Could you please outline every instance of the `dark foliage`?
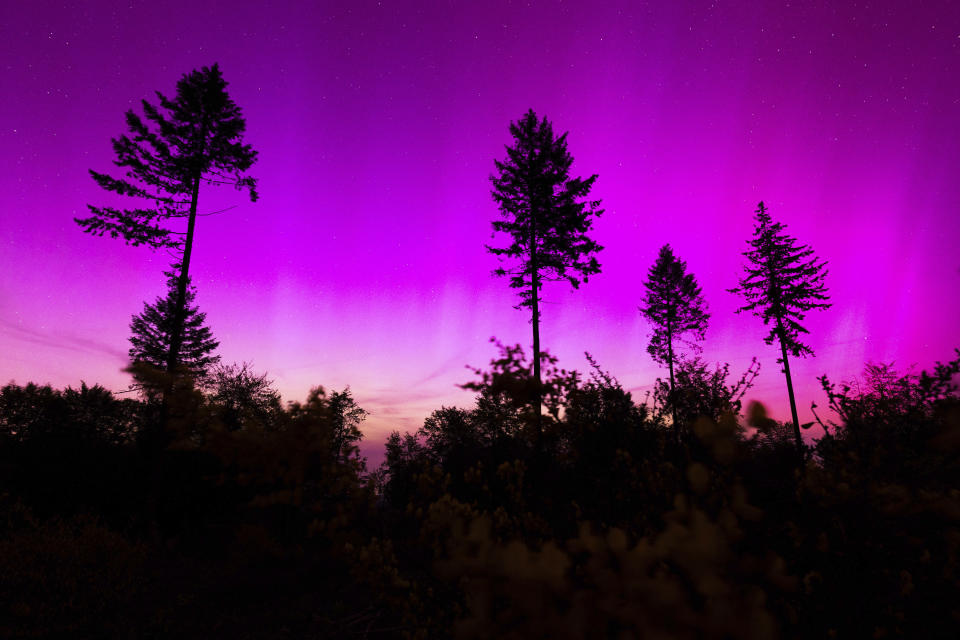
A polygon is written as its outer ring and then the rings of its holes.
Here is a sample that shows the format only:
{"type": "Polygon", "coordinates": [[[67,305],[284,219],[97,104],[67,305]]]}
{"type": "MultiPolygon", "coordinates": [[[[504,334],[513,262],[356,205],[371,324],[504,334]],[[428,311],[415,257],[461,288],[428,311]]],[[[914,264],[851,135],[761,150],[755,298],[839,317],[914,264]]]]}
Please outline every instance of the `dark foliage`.
{"type": "Polygon", "coordinates": [[[889,366],[870,366],[860,385],[823,383],[835,415],[802,474],[794,466],[790,426],[773,421],[754,403],[741,426],[735,415],[754,368],[732,385],[725,365],[712,368],[695,359],[678,362],[678,417],[688,435],[678,447],[656,411],[638,403],[596,363],[588,377],[560,369],[545,353],[543,436],[537,439],[528,400],[533,377],[520,347],[501,347],[501,354],[472,386],[479,393],[472,409],[445,407],[433,413],[417,433],[389,437],[385,464],[368,475],[356,447],[363,413],[348,393],[314,389],[306,401],[279,408],[267,379],[244,366],[217,368],[207,389],[176,394],[177,427],[151,466],[133,437],[152,418],[148,403],[117,399],[100,387],[74,389],[8,385],[0,391],[0,635],[7,637],[329,637],[333,638],[644,637],[698,638],[951,637],[960,612],[952,595],[960,588],[960,492],[960,401],[955,383],[960,357],[923,375],[899,374],[889,366]]]}
{"type": "Polygon", "coordinates": [[[141,417],[141,403],[128,399],[119,399],[100,385],[90,387],[83,382],[78,390],[68,386],[63,392],[46,386],[31,384],[21,387],[11,383],[0,389],[0,436],[18,442],[61,442],[73,444],[81,442],[121,445],[132,441],[141,417]]]}
{"type": "Polygon", "coordinates": [[[311,390],[305,403],[291,403],[288,412],[293,422],[316,422],[326,426],[330,458],[337,463],[353,460],[359,455],[356,444],[363,437],[359,427],[368,413],[357,405],[348,388],[340,392],[332,392],[329,396],[323,387],[317,387],[311,390]]]}
{"type": "Polygon", "coordinates": [[[240,365],[219,365],[214,367],[206,382],[211,401],[217,409],[218,418],[228,430],[253,429],[277,430],[282,422],[282,409],[280,395],[274,388],[266,373],[254,374],[247,362],[240,365]]]}
{"type": "Polygon", "coordinates": [[[883,468],[888,472],[885,479],[923,486],[947,482],[956,487],[960,478],[956,455],[960,450],[960,433],[950,431],[949,426],[960,408],[957,403],[957,377],[960,372],[960,350],[956,358],[948,363],[937,363],[933,371],[914,374],[897,372],[892,364],[867,364],[862,379],[835,385],[825,375],[820,378],[830,408],[839,418],[839,422],[820,421],[826,435],[818,441],[816,452],[827,460],[838,456],[855,459],[860,468],[883,468]]]}
{"type": "MultiPolygon", "coordinates": [[[[221,423],[223,394],[192,394],[194,422],[168,443],[153,465],[144,464],[145,452],[132,443],[150,408],[142,402],[115,399],[99,387],[59,392],[46,387],[6,385],[0,392],[0,594],[0,637],[205,637],[350,636],[375,620],[376,610],[367,615],[366,595],[342,582],[355,563],[345,547],[368,541],[374,496],[356,447],[356,421],[363,417],[347,391],[331,394],[315,389],[306,403],[279,410],[269,430],[253,419],[236,429],[221,423]]],[[[230,368],[222,376],[249,378],[246,372],[230,368]]]]}
{"type": "Polygon", "coordinates": [[[698,417],[704,416],[718,422],[726,413],[741,414],[743,397],[752,386],[759,372],[759,362],[754,358],[747,370],[734,382],[729,382],[730,370],[729,364],[719,364],[712,368],[699,357],[678,359],[675,374],[674,388],[672,392],[669,381],[658,378],[654,388],[654,399],[657,406],[676,413],[675,420],[678,425],[692,425],[698,417]]]}

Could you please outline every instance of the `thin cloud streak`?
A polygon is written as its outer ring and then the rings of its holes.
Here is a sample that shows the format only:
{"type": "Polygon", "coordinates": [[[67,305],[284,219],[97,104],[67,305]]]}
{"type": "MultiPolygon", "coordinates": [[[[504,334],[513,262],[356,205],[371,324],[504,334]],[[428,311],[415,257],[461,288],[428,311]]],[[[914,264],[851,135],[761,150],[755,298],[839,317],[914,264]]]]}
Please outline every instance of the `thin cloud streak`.
{"type": "Polygon", "coordinates": [[[25,328],[8,320],[0,318],[0,325],[14,340],[59,349],[100,355],[105,354],[123,362],[127,361],[129,355],[111,344],[71,334],[48,332],[25,328]]]}

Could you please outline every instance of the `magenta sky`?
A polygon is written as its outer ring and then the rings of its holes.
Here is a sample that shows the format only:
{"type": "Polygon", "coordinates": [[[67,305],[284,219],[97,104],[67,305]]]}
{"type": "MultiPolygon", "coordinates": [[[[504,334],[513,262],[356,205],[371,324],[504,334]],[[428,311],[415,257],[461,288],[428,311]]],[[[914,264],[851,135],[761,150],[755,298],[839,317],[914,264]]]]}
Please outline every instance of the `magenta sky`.
{"type": "Polygon", "coordinates": [[[784,383],[759,320],[732,314],[738,300],[724,290],[735,285],[757,200],[830,263],[833,309],[808,318],[816,357],[794,365],[802,414],[820,397],[815,375],[849,378],[869,360],[927,367],[960,343],[960,9],[955,2],[455,2],[191,2],[6,2],[0,9],[0,158],[0,379],[77,385],[81,379],[123,390],[129,318],[163,290],[166,255],[83,234],[71,219],[105,198],[86,171],[112,169],[110,138],[124,132],[123,113],[157,90],[170,94],[182,73],[218,61],[248,122],[248,140],[259,152],[260,202],[250,205],[231,190],[201,192],[201,212],[239,203],[230,213],[200,219],[192,274],[225,361],[248,361],[271,374],[286,399],[303,398],[311,385],[349,386],[371,414],[366,430],[373,446],[390,429],[413,429],[440,404],[469,404],[470,396],[453,385],[471,378],[464,364],[485,365],[495,353],[488,337],[529,344],[529,327],[505,281],[489,277],[497,262],[484,250],[496,212],[487,179],[509,138],[507,125],[531,107],[568,135],[576,174],[600,174],[594,191],[608,210],[595,226],[604,272],[575,294],[556,284],[545,291],[543,342],[569,368],[586,368],[585,349],[641,398],[659,372],[645,351],[648,329],[637,311],[644,276],[659,247],[668,241],[701,282],[713,315],[703,355],[743,370],[755,354],[764,366],[754,394],[786,417],[784,383]]]}

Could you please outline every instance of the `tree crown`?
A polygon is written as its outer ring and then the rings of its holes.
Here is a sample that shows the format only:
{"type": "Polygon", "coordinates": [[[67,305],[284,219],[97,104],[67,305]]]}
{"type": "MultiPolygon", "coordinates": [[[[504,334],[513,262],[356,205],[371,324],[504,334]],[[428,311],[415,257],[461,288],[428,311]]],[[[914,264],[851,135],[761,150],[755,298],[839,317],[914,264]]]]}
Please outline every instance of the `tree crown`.
{"type": "Polygon", "coordinates": [[[530,109],[519,122],[509,125],[515,144],[506,147],[507,156],[504,161],[495,161],[497,174],[490,177],[493,196],[504,219],[492,222],[494,232],[503,232],[511,237],[513,243],[503,248],[487,247],[488,251],[502,259],[517,258],[520,264],[516,269],[508,270],[501,267],[493,272],[500,276],[510,275],[510,287],[521,289],[519,307],[532,305],[534,295],[529,286],[534,280],[567,280],[575,289],[590,276],[601,272],[595,254],[603,248],[587,236],[592,227],[593,217],[603,214],[599,200],[585,201],[598,175],[586,179],[568,177],[573,159],[567,150],[566,133],[556,137],[547,118],[539,119],[530,109]]]}
{"type": "Polygon", "coordinates": [[[101,236],[106,233],[115,238],[122,236],[128,244],[180,248],[181,244],[175,233],[161,224],[167,219],[187,216],[184,209],[191,202],[191,195],[201,182],[209,184],[228,184],[247,191],[252,201],[257,199],[256,180],[244,174],[255,161],[258,154],[241,140],[247,126],[240,109],[225,91],[227,86],[218,64],[185,74],[177,83],[175,99],[156,91],[158,106],[142,99],[145,120],[130,109],[126,114],[128,133],[112,140],[117,166],[125,169],[125,178],[118,178],[91,170],[90,174],[101,187],[116,194],[151,201],[152,207],[125,209],[88,205],[92,217],[75,220],[86,232],[101,236]]]}
{"type": "Polygon", "coordinates": [[[798,245],[797,240],[784,232],[785,225],[774,222],[761,200],[756,211],[756,225],[753,237],[748,242],[751,248],[743,254],[749,263],[744,266],[745,273],[736,287],[728,291],[741,295],[747,301],[736,312],[750,311],[762,318],[765,325],[774,323],[764,341],[769,344],[779,337],[787,350],[795,356],[813,355],[813,350],[798,338],[809,331],[800,324],[809,310],[825,309],[831,306],[824,281],[828,273],[825,262],[815,257],[813,249],[806,245],[798,245]]]}
{"type": "Polygon", "coordinates": [[[699,350],[699,346],[692,340],[684,340],[684,335],[690,335],[698,341],[704,338],[709,318],[706,302],[693,274],[686,273],[686,263],[676,258],[669,244],[665,244],[660,250],[657,261],[650,267],[645,285],[646,293],[640,311],[654,327],[648,351],[655,360],[661,363],[668,363],[674,342],[679,340],[694,350],[699,350]]]}

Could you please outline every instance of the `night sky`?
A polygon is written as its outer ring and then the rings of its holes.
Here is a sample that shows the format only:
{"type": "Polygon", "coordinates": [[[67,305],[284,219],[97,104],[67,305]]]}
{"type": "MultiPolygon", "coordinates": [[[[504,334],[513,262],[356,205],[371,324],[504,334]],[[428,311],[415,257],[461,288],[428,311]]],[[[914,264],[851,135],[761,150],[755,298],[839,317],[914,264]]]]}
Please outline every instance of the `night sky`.
{"type": "Polygon", "coordinates": [[[950,357],[960,341],[960,9],[956,2],[423,2],[191,2],[5,2],[0,9],[0,247],[0,380],[77,386],[81,380],[123,390],[130,317],[164,291],[167,254],[83,234],[72,218],[111,200],[90,178],[87,170],[113,171],[110,138],[126,132],[122,114],[159,90],[171,96],[182,74],[219,61],[231,95],[246,115],[261,199],[253,204],[231,189],[200,191],[201,213],[238,205],[227,213],[199,218],[191,274],[225,362],[246,361],[271,375],[286,400],[303,399],[310,386],[349,387],[371,415],[365,426],[371,455],[389,429],[414,430],[435,407],[469,404],[472,396],[454,385],[473,379],[465,364],[485,366],[496,353],[488,338],[530,346],[529,311],[515,311],[516,293],[490,274],[498,262],[485,251],[497,211],[488,180],[509,141],[508,125],[531,107],[568,135],[574,175],[600,174],[593,191],[607,211],[594,225],[603,272],[576,292],[557,283],[544,290],[542,342],[568,368],[587,369],[585,349],[640,399],[662,372],[645,352],[649,330],[638,311],[647,270],[668,241],[701,283],[713,317],[702,354],[741,373],[755,354],[764,366],[752,396],[770,404],[777,418],[788,418],[785,384],[759,319],[732,313],[741,300],[725,291],[736,285],[758,201],[829,263],[832,309],[808,316],[809,340],[818,357],[792,363],[803,421],[813,400],[824,403],[815,375],[849,379],[869,360],[923,368],[950,357]]]}

